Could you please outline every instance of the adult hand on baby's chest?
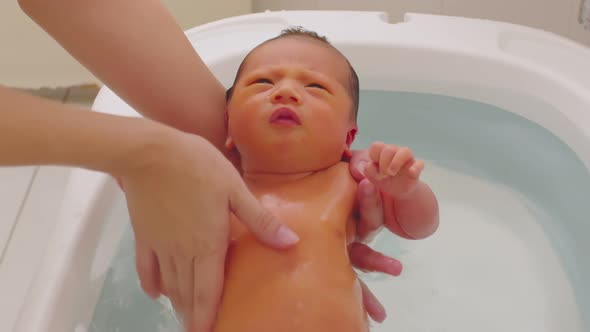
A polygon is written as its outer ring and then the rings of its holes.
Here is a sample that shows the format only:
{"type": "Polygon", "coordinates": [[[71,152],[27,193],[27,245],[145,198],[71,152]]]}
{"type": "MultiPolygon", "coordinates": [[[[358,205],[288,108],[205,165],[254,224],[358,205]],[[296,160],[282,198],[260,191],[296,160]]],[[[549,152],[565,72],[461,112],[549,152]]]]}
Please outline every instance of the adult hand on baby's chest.
{"type": "Polygon", "coordinates": [[[136,252],[137,268],[142,287],[147,293],[155,297],[162,293],[170,298],[175,308],[196,331],[209,330],[213,325],[222,289],[225,256],[230,228],[229,212],[235,213],[260,241],[275,248],[291,247],[298,239],[295,235],[290,237],[287,228],[280,225],[272,215],[263,209],[253,195],[249,192],[233,166],[216,148],[200,137],[173,130],[163,129],[162,140],[146,151],[148,163],[137,162],[115,174],[123,183],[136,241],[136,252]]]}

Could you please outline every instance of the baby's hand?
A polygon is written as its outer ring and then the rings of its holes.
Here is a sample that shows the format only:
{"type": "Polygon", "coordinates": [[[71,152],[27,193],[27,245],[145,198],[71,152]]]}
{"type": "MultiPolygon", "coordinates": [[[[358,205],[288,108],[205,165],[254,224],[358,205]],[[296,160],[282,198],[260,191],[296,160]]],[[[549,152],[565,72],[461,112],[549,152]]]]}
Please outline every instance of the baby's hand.
{"type": "Polygon", "coordinates": [[[400,198],[412,192],[418,183],[420,174],[424,167],[424,162],[420,160],[415,160],[412,151],[406,147],[399,147],[395,145],[387,145],[381,142],[374,142],[369,149],[369,155],[372,162],[366,167],[364,172],[367,179],[373,183],[379,189],[390,195],[394,198],[400,198]]]}

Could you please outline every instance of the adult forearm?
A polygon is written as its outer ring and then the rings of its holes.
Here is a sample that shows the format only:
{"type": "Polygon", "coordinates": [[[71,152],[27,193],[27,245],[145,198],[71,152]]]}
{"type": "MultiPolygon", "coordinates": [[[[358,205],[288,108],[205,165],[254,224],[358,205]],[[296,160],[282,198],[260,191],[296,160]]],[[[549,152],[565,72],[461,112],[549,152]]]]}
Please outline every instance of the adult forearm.
{"type": "Polygon", "coordinates": [[[225,129],[223,117],[224,101],[224,88],[211,73],[195,51],[174,19],[158,0],[19,0],[20,5],[27,14],[79,61],[110,88],[139,112],[148,117],[185,131],[199,134],[221,149],[225,138],[225,129]]]}
{"type": "Polygon", "coordinates": [[[109,115],[82,109],[23,94],[0,86],[0,166],[37,165],[64,165],[81,167],[116,174],[129,163],[139,163],[146,160],[142,156],[147,156],[150,148],[155,145],[167,128],[150,120],[109,115]]]}

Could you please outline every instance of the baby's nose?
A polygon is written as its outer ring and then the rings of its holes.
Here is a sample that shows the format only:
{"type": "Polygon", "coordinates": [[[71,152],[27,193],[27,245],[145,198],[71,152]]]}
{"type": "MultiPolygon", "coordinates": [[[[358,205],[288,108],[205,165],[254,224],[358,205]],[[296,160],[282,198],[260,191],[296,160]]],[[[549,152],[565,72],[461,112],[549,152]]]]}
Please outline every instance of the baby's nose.
{"type": "Polygon", "coordinates": [[[281,102],[285,103],[290,102],[298,103],[300,99],[295,90],[289,87],[281,87],[276,90],[272,97],[272,101],[275,102],[281,102]]]}

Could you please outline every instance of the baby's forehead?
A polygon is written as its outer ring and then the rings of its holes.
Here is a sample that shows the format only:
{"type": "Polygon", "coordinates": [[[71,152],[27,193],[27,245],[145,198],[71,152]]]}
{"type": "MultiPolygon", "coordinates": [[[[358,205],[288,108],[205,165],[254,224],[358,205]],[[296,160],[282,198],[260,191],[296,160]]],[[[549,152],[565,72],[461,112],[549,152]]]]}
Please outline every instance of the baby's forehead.
{"type": "Polygon", "coordinates": [[[294,64],[302,66],[311,71],[339,80],[343,85],[347,86],[350,73],[350,69],[347,61],[337,50],[330,45],[307,37],[294,36],[290,36],[274,40],[269,41],[260,45],[250,52],[242,65],[241,74],[263,70],[266,68],[276,68],[286,67],[294,64]]]}

